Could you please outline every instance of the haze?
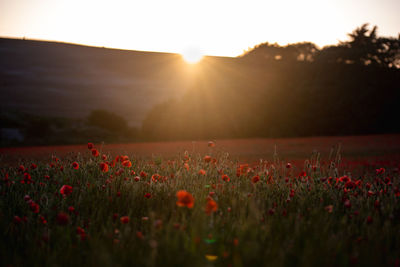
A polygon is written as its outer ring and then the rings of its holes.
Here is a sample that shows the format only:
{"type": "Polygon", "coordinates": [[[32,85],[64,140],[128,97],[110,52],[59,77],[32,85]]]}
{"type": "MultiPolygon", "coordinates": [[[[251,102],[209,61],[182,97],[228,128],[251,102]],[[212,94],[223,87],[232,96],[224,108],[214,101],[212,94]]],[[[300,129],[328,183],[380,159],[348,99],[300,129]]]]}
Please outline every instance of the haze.
{"type": "Polygon", "coordinates": [[[177,0],[169,1],[119,1],[36,0],[0,0],[0,36],[8,37],[59,41],[98,46],[137,50],[183,53],[189,50],[199,54],[223,56],[238,56],[250,47],[266,41],[283,44],[305,41],[309,41],[321,46],[338,43],[338,41],[347,39],[346,34],[365,22],[379,26],[379,35],[395,36],[399,33],[400,19],[397,13],[400,8],[400,2],[395,0],[322,1],[318,0],[292,1],[234,1],[230,0],[210,1],[181,1],[177,0]]]}

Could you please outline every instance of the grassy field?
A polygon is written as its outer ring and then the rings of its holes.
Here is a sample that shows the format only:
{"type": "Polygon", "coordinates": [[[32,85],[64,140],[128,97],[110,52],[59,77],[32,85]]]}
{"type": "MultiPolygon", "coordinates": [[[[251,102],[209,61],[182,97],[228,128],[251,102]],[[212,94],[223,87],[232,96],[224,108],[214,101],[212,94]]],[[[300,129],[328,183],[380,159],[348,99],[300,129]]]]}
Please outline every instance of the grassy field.
{"type": "Polygon", "coordinates": [[[400,266],[400,217],[399,136],[392,135],[377,136],[287,139],[270,139],[206,142],[149,143],[124,145],[111,145],[87,144],[81,146],[1,149],[0,221],[2,232],[0,247],[1,266],[63,266],[80,265],[105,266],[294,266],[400,266]]]}

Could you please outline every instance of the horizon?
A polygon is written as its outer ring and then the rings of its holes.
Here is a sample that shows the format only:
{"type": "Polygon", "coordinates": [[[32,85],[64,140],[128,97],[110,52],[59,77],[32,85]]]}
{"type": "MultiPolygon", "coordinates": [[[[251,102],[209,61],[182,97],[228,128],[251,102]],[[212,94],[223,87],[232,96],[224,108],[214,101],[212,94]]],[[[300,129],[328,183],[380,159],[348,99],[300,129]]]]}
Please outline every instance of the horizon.
{"type": "Polygon", "coordinates": [[[304,42],[312,42],[321,48],[328,45],[335,45],[348,39],[347,34],[364,23],[378,26],[378,35],[383,36],[397,36],[399,32],[400,20],[395,11],[400,9],[400,3],[394,0],[376,1],[354,1],[350,3],[343,1],[326,1],[322,3],[315,0],[309,0],[301,2],[286,1],[277,3],[233,1],[221,1],[217,3],[210,1],[203,2],[191,1],[187,2],[177,1],[162,2],[156,1],[126,3],[122,1],[114,3],[107,1],[86,2],[37,0],[26,4],[22,0],[12,1],[2,0],[0,6],[0,37],[9,38],[68,43],[87,46],[140,51],[186,54],[198,54],[212,56],[236,57],[258,44],[266,42],[276,43],[282,46],[293,43],[304,42]]]}

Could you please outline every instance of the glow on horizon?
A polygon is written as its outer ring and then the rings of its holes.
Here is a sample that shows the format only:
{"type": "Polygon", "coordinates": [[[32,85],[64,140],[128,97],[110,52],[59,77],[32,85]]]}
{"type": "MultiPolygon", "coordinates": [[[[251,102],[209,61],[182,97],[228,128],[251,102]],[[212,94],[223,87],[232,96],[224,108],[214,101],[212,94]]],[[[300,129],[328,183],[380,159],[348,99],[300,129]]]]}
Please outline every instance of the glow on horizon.
{"type": "Polygon", "coordinates": [[[400,18],[396,11],[400,10],[400,1],[394,0],[339,0],[335,1],[313,0],[296,1],[214,0],[193,1],[187,0],[166,0],[128,1],[120,0],[110,1],[90,0],[86,1],[80,0],[0,0],[0,36],[9,37],[58,41],[105,47],[149,51],[171,52],[185,54],[183,51],[192,50],[201,51],[201,55],[237,56],[255,45],[265,42],[284,44],[306,41],[312,42],[321,47],[325,45],[338,43],[338,41],[347,39],[347,34],[365,22],[378,26],[378,34],[385,36],[397,36],[400,29],[400,18]]]}

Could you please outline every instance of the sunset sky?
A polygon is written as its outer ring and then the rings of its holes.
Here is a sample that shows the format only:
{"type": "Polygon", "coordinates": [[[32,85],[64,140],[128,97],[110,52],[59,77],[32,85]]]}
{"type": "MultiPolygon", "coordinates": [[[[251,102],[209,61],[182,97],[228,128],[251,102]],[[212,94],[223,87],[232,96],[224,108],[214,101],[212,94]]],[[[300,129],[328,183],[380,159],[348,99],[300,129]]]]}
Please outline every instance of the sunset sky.
{"type": "Polygon", "coordinates": [[[320,46],[335,44],[340,40],[346,40],[347,34],[365,22],[378,26],[378,34],[385,36],[397,36],[400,31],[400,0],[339,0],[335,1],[321,0],[288,1],[212,0],[193,1],[187,0],[152,0],[130,1],[116,0],[112,1],[90,0],[0,0],[0,36],[20,38],[62,41],[88,45],[137,50],[185,53],[189,52],[222,56],[237,56],[250,47],[266,41],[283,45],[289,43],[304,41],[311,41],[320,46]]]}

